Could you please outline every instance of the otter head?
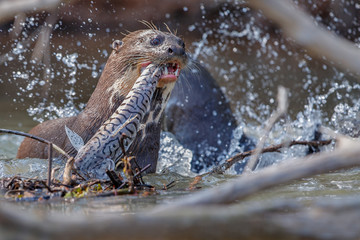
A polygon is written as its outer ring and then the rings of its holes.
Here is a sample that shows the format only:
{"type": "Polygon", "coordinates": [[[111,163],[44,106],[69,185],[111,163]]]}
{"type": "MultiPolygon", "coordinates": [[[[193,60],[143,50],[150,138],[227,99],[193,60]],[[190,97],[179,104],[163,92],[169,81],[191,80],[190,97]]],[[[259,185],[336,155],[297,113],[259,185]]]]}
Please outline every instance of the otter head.
{"type": "Polygon", "coordinates": [[[130,33],[123,38],[122,41],[116,40],[112,43],[113,50],[106,67],[113,75],[114,82],[109,89],[112,93],[112,97],[109,102],[112,102],[120,96],[126,96],[143,70],[151,63],[158,65],[162,70],[162,75],[157,86],[158,90],[157,91],[162,93],[163,97],[167,98],[180,74],[181,70],[187,66],[188,58],[185,48],[184,41],[180,38],[169,32],[164,32],[154,29],[149,29],[147,30],[141,30],[130,33]]]}

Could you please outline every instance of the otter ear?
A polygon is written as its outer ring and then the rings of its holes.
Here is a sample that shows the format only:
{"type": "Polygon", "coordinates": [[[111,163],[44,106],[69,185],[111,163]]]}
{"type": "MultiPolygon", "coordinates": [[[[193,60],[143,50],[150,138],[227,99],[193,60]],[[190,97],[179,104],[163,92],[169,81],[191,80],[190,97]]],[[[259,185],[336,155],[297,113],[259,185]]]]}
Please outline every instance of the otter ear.
{"type": "Polygon", "coordinates": [[[121,47],[123,44],[124,43],[120,40],[116,40],[112,43],[112,47],[115,51],[119,52],[121,47]]]}

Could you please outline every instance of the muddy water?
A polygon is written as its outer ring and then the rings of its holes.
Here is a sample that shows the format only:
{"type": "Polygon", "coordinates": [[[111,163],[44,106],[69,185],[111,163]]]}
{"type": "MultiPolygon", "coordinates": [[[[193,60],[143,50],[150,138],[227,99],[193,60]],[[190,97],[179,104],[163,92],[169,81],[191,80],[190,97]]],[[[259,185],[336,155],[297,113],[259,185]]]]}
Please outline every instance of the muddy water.
{"type": "MultiPolygon", "coordinates": [[[[276,94],[278,85],[283,85],[290,90],[289,106],[289,116],[287,121],[280,121],[275,127],[266,144],[278,143],[289,139],[311,140],[315,126],[321,124],[354,137],[359,137],[360,107],[360,86],[356,78],[319,59],[315,59],[278,31],[269,30],[261,24],[267,21],[259,14],[256,19],[246,15],[251,11],[247,8],[236,9],[232,15],[227,8],[222,8],[216,18],[203,21],[196,21],[184,28],[183,34],[188,49],[195,59],[207,67],[217,81],[228,98],[238,122],[232,145],[228,151],[229,157],[238,147],[238,132],[245,132],[256,140],[261,136],[264,123],[276,107],[276,94]]],[[[32,47],[24,46],[5,35],[0,37],[1,54],[12,52],[12,56],[0,65],[0,127],[27,131],[39,121],[76,114],[81,110],[94,89],[102,67],[110,52],[110,44],[115,39],[121,39],[121,34],[102,29],[88,32],[78,33],[62,31],[56,31],[51,38],[51,67],[48,80],[44,78],[44,66],[30,62],[32,47]]],[[[165,167],[177,160],[177,165],[162,175],[151,175],[146,178],[147,182],[161,189],[163,185],[176,179],[177,185],[170,191],[162,191],[157,195],[147,197],[139,196],[118,197],[102,199],[86,199],[35,205],[27,203],[22,203],[24,207],[33,206],[41,211],[49,209],[66,213],[77,211],[87,213],[105,213],[131,212],[167,202],[189,192],[184,190],[190,185],[192,173],[188,170],[192,154],[165,133],[162,137],[162,148],[160,159],[165,167]],[[176,156],[175,160],[170,156],[176,156]]],[[[322,196],[340,198],[345,195],[357,195],[359,191],[359,170],[355,169],[350,171],[333,173],[300,180],[257,195],[253,200],[291,198],[298,201],[310,200],[322,196]]],[[[46,162],[38,159],[15,160],[16,150],[21,141],[20,137],[1,135],[0,140],[0,160],[1,168],[0,177],[9,176],[16,174],[45,177],[46,162]]],[[[262,159],[264,165],[287,159],[294,156],[304,156],[305,148],[296,148],[282,153],[265,155],[262,159]]],[[[229,175],[207,178],[200,186],[210,187],[235,177],[230,170],[229,175]]]]}

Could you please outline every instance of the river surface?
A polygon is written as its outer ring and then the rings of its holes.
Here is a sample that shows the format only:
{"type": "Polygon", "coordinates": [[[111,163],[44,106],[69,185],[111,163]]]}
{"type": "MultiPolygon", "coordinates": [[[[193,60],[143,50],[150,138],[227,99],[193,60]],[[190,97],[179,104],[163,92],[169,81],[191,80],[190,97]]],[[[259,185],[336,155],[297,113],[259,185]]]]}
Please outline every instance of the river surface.
{"type": "MultiPolygon", "coordinates": [[[[233,143],[228,152],[229,157],[238,147],[239,132],[245,132],[256,141],[263,133],[264,124],[276,107],[277,88],[280,84],[290,90],[288,117],[278,122],[270,134],[266,144],[277,144],[290,139],[299,140],[310,140],[316,126],[320,124],[353,137],[359,137],[360,129],[360,85],[357,78],[336,68],[323,60],[314,58],[290,39],[283,36],[280,30],[273,30],[265,24],[267,20],[259,13],[253,13],[249,8],[240,6],[229,9],[226,6],[220,9],[216,17],[202,21],[197,21],[183,28],[186,45],[194,58],[208,68],[229,100],[239,125],[233,134],[233,143]]],[[[44,71],[44,65],[31,62],[32,48],[21,43],[31,32],[22,35],[17,42],[5,33],[0,36],[0,45],[1,55],[9,54],[0,66],[0,128],[13,129],[27,131],[39,122],[49,119],[74,115],[83,109],[98,80],[102,66],[109,55],[111,42],[116,39],[121,39],[122,35],[107,29],[103,29],[80,32],[68,32],[59,26],[51,37],[50,50],[51,68],[44,71]]],[[[172,181],[176,181],[175,188],[150,196],[128,196],[101,198],[88,198],[77,200],[44,202],[35,204],[31,203],[18,203],[25,208],[31,206],[41,211],[49,209],[66,213],[72,212],[97,213],[132,212],[167,202],[189,193],[188,188],[195,174],[190,172],[191,151],[182,147],[170,133],[163,133],[158,174],[146,176],[146,182],[159,188],[172,181]],[[171,169],[159,175],[165,168],[171,169]],[[177,167],[168,167],[175,162],[177,167]]],[[[359,195],[359,169],[351,169],[304,179],[266,191],[247,201],[270,199],[292,198],[297,201],[304,201],[323,197],[340,198],[345,195],[359,195]]],[[[12,176],[18,174],[22,176],[46,178],[46,161],[39,159],[15,159],[17,148],[23,138],[6,134],[0,136],[0,177],[12,176]]],[[[306,149],[302,147],[296,147],[279,153],[265,154],[261,161],[263,166],[296,157],[304,156],[306,149]]],[[[224,175],[208,177],[199,185],[204,188],[215,186],[234,178],[236,174],[231,170],[224,175]]],[[[36,24],[36,19],[28,18],[27,25],[36,24]]],[[[202,5],[204,14],[206,16],[206,6],[202,5]]],[[[331,150],[332,146],[322,149],[331,150]]]]}

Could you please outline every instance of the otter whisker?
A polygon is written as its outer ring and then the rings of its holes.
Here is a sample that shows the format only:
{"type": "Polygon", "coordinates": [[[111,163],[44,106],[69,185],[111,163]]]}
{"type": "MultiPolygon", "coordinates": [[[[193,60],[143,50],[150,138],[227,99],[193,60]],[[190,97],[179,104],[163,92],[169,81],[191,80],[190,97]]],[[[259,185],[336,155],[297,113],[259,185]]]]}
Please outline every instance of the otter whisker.
{"type": "Polygon", "coordinates": [[[163,24],[165,25],[169,33],[173,34],[171,30],[168,25],[164,22],[163,24]]]}
{"type": "Polygon", "coordinates": [[[183,81],[187,81],[188,80],[184,78],[183,75],[180,75],[179,78],[179,80],[176,84],[180,85],[178,87],[180,90],[183,97],[183,98],[187,97],[185,95],[185,90],[183,81]]]}
{"type": "Polygon", "coordinates": [[[197,62],[193,60],[190,59],[188,64],[186,65],[186,69],[187,69],[193,73],[194,74],[198,74],[201,70],[201,68],[199,67],[197,62]],[[193,71],[194,70],[196,71],[193,71]]]}
{"type": "Polygon", "coordinates": [[[128,33],[126,33],[120,32],[120,34],[124,36],[124,37],[128,35],[130,32],[130,31],[126,29],[125,31],[128,33]]]}
{"type": "Polygon", "coordinates": [[[180,82],[183,88],[185,88],[183,85],[185,84],[188,89],[192,89],[192,85],[190,83],[187,78],[180,76],[180,82]]]}
{"type": "Polygon", "coordinates": [[[150,29],[156,31],[158,31],[158,29],[155,24],[151,21],[152,22],[149,22],[145,20],[139,20],[139,22],[143,24],[149,28],[150,29]]]}
{"type": "MultiPolygon", "coordinates": [[[[199,81],[200,81],[199,74],[200,76],[201,69],[198,65],[198,63],[190,59],[189,63],[181,70],[184,72],[189,72],[189,74],[195,76],[193,77],[199,81]]],[[[185,81],[184,85],[185,83],[187,87],[187,88],[191,89],[192,84],[189,82],[187,78],[183,77],[185,75],[181,74],[180,73],[179,79],[180,77],[180,83],[183,84],[182,82],[185,81]]],[[[184,92],[184,89],[183,90],[184,92]]]]}
{"type": "Polygon", "coordinates": [[[153,27],[154,30],[159,30],[155,24],[151,21],[152,22],[150,22],[153,27]]]}
{"type": "Polygon", "coordinates": [[[196,81],[198,81],[201,85],[201,78],[199,77],[202,70],[201,69],[199,66],[199,63],[198,63],[194,61],[190,61],[190,62],[187,66],[187,67],[193,76],[195,77],[196,81]]]}

